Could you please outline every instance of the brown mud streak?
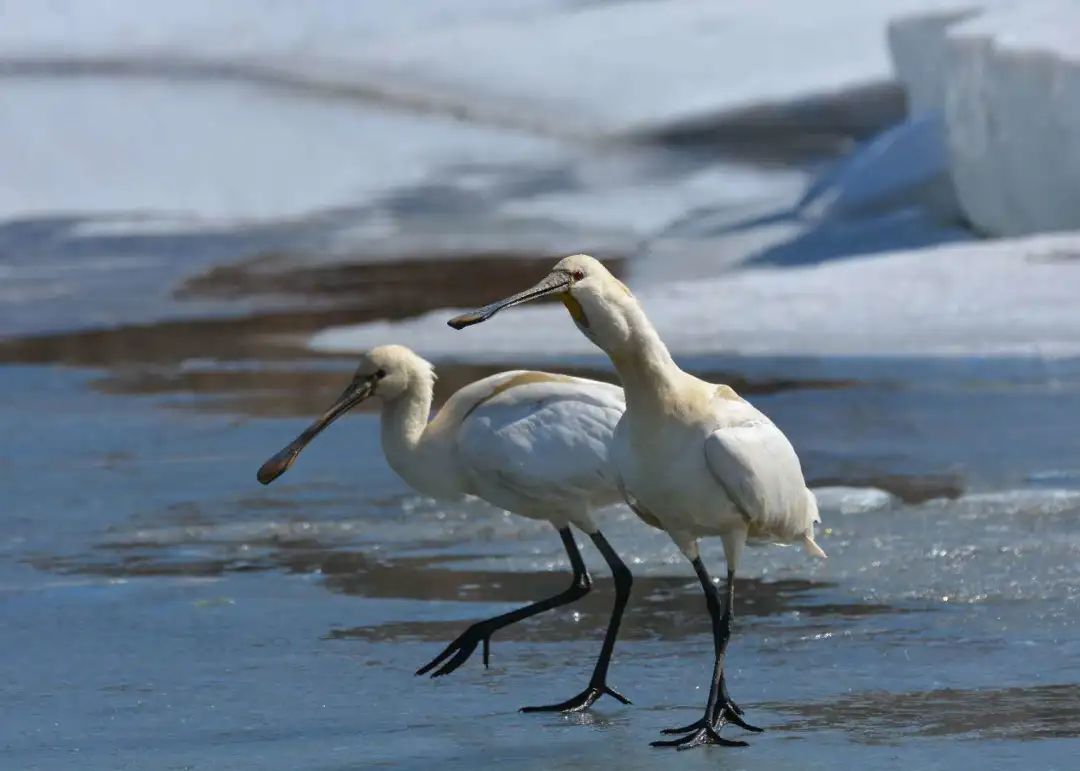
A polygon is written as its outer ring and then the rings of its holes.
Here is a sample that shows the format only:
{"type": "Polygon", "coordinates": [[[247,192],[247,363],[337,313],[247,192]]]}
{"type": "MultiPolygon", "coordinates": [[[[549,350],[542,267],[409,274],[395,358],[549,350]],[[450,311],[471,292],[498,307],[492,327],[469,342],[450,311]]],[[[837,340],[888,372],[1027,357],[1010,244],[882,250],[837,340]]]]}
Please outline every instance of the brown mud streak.
{"type": "MultiPolygon", "coordinates": [[[[288,369],[203,369],[187,371],[176,368],[141,368],[112,371],[93,384],[100,392],[128,395],[183,395],[201,398],[184,401],[180,406],[201,411],[260,417],[309,417],[324,409],[340,392],[353,364],[353,356],[344,357],[340,370],[305,369],[300,361],[288,369]]],[[[529,362],[512,361],[486,364],[437,363],[438,378],[435,393],[435,403],[438,407],[452,394],[467,384],[497,372],[534,366],[529,362]]],[[[797,389],[830,389],[852,387],[854,382],[839,380],[748,380],[732,373],[714,372],[697,372],[710,381],[734,383],[738,392],[749,397],[797,389]]],[[[617,383],[614,372],[609,370],[559,365],[559,373],[617,383]]],[[[378,410],[377,402],[367,402],[356,407],[357,412],[378,410]]]]}
{"type": "MultiPolygon", "coordinates": [[[[107,372],[93,384],[98,391],[115,394],[200,397],[180,400],[181,407],[248,416],[308,416],[322,409],[340,392],[343,378],[351,367],[354,356],[314,352],[305,346],[309,335],[327,327],[383,319],[400,319],[444,307],[468,307],[517,290],[545,273],[558,256],[546,254],[480,254],[438,258],[416,258],[377,262],[346,257],[306,265],[303,256],[269,253],[236,265],[218,266],[185,282],[173,292],[177,297],[221,302],[221,316],[168,321],[0,340],[0,364],[57,364],[101,368],[107,372]],[[240,317],[225,317],[231,304],[241,298],[275,307],[240,317]],[[231,362],[233,366],[183,367],[184,361],[231,362]],[[340,369],[327,370],[326,361],[341,361],[340,369]],[[291,364],[287,369],[258,365],[283,362],[291,364]],[[252,366],[235,367],[238,361],[252,366]]],[[[730,372],[699,372],[710,381],[729,384],[743,395],[758,395],[803,388],[844,388],[855,384],[849,381],[829,380],[802,381],[778,379],[752,382],[730,372]]],[[[530,362],[508,361],[486,365],[440,364],[435,403],[439,404],[465,384],[505,369],[528,368],[530,362]]],[[[613,382],[613,373],[605,369],[559,366],[561,372],[613,382]]],[[[620,276],[626,262],[609,256],[604,261],[620,276]]]]}
{"type": "MultiPolygon", "coordinates": [[[[173,292],[180,299],[219,300],[221,315],[209,318],[179,319],[144,325],[131,325],[0,340],[0,363],[46,364],[53,363],[106,368],[150,364],[175,364],[185,359],[258,360],[271,361],[340,357],[314,353],[305,346],[307,336],[328,326],[411,317],[437,308],[476,305],[530,283],[549,269],[557,254],[464,254],[438,259],[408,259],[391,262],[351,261],[344,257],[333,262],[305,266],[303,256],[268,254],[237,265],[216,267],[185,282],[173,292]],[[262,300],[271,308],[241,317],[228,317],[231,302],[239,298],[262,300]]],[[[610,257],[606,259],[618,273],[623,261],[610,257]]]]}
{"type": "MultiPolygon", "coordinates": [[[[453,563],[467,557],[374,557],[351,548],[319,543],[317,539],[283,541],[272,538],[246,539],[244,554],[237,554],[229,542],[215,542],[199,538],[159,545],[144,542],[103,544],[90,554],[64,557],[41,557],[28,561],[36,568],[63,575],[122,577],[205,576],[271,571],[321,575],[323,588],[333,593],[359,597],[491,603],[522,603],[565,585],[565,576],[555,571],[512,572],[454,567],[453,563]],[[188,557],[191,545],[208,554],[198,560],[188,557]]],[[[815,598],[818,591],[834,584],[790,578],[772,581],[750,578],[743,581],[736,612],[744,619],[786,616],[797,610],[806,628],[833,627],[838,619],[907,612],[903,609],[878,603],[822,603],[815,598]]],[[[700,634],[700,593],[681,576],[637,576],[639,612],[626,621],[626,639],[681,639],[700,634]]],[[[613,589],[610,577],[596,576],[596,590],[576,605],[579,615],[505,630],[506,639],[551,641],[592,638],[604,625],[613,589]]],[[[406,639],[441,640],[461,622],[452,618],[424,622],[382,623],[330,629],[326,638],[383,640],[406,639]]]]}

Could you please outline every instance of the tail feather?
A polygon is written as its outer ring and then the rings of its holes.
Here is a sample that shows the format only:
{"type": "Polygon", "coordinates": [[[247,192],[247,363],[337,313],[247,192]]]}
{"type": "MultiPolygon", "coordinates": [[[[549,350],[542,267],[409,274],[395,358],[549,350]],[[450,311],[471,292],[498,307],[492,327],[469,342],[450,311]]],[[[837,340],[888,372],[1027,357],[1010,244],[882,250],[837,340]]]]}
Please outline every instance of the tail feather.
{"type": "Polygon", "coordinates": [[[803,537],[803,544],[805,551],[810,555],[822,559],[827,559],[827,555],[814,540],[813,534],[808,532],[803,537]]]}
{"type": "Polygon", "coordinates": [[[816,498],[812,491],[807,488],[806,493],[811,520],[808,528],[803,535],[803,545],[806,552],[812,556],[822,559],[827,559],[827,555],[814,540],[814,524],[821,522],[820,514],[818,508],[816,498]]]}

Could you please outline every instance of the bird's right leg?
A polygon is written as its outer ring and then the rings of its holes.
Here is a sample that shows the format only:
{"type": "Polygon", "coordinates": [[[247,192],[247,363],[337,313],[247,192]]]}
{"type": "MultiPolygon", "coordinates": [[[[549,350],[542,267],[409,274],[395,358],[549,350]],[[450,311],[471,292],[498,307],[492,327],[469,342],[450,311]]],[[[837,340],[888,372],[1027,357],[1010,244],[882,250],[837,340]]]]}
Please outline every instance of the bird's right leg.
{"type": "Polygon", "coordinates": [[[684,733],[688,734],[679,739],[652,742],[653,747],[676,747],[683,749],[709,744],[728,746],[746,746],[746,742],[729,740],[720,736],[719,729],[727,722],[752,732],[761,732],[761,729],[746,722],[742,717],[742,710],[735,705],[728,693],[724,676],[724,664],[727,646],[730,639],[733,615],[735,571],[729,568],[727,575],[726,602],[722,601],[719,590],[712,581],[700,557],[696,556],[692,562],[706,597],[707,606],[712,622],[715,660],[709,696],[703,718],[687,726],[663,731],[663,733],[684,733]]]}
{"type": "Polygon", "coordinates": [[[585,596],[591,588],[592,582],[570,528],[566,526],[558,529],[570,560],[573,572],[572,583],[567,589],[551,597],[495,617],[473,624],[454,640],[437,656],[417,671],[416,675],[423,675],[434,669],[431,677],[438,677],[451,673],[465,663],[475,650],[478,644],[483,644],[483,658],[485,667],[489,666],[489,647],[491,635],[498,630],[535,615],[573,602],[585,596]]]}

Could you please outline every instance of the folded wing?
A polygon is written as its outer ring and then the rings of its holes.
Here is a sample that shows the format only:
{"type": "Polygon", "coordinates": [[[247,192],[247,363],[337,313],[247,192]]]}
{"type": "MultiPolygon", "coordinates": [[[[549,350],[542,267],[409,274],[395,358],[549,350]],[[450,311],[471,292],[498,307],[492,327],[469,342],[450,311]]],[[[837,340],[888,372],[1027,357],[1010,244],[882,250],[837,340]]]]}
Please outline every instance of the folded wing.
{"type": "Polygon", "coordinates": [[[709,469],[747,520],[750,538],[784,542],[802,541],[811,553],[825,556],[813,541],[813,525],[820,520],[813,494],[807,489],[799,460],[789,440],[777,427],[765,418],[716,430],[705,440],[705,454],[709,469]]]}
{"type": "Polygon", "coordinates": [[[465,417],[458,433],[459,460],[478,485],[484,485],[485,497],[497,500],[509,495],[543,506],[563,506],[571,508],[615,502],[620,499],[615,476],[609,464],[609,452],[614,430],[625,408],[622,390],[612,385],[584,379],[563,377],[548,381],[530,381],[502,390],[476,407],[465,417]],[[493,483],[502,490],[490,490],[493,483]]]}

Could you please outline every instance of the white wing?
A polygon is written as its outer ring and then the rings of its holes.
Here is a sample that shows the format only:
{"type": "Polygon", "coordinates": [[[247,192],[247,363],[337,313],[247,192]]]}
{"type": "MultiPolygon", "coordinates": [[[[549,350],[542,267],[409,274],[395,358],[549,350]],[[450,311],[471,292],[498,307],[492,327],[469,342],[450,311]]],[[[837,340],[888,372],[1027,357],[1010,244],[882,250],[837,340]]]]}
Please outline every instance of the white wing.
{"type": "Polygon", "coordinates": [[[813,542],[813,524],[820,520],[812,493],[806,487],[800,462],[789,440],[774,424],[763,417],[751,422],[719,429],[706,438],[705,449],[707,464],[714,476],[748,520],[750,536],[754,538],[787,542],[802,540],[810,552],[817,553],[821,551],[813,542]]]}
{"type": "Polygon", "coordinates": [[[457,433],[458,458],[485,499],[522,514],[528,507],[541,514],[545,508],[580,510],[591,504],[603,504],[620,500],[615,475],[607,462],[614,429],[625,408],[622,390],[612,385],[579,378],[555,377],[551,380],[518,376],[520,384],[502,388],[470,410],[457,433]]]}

